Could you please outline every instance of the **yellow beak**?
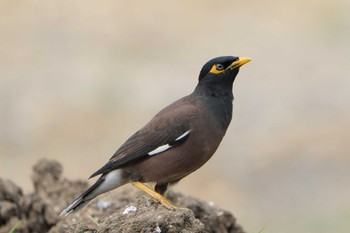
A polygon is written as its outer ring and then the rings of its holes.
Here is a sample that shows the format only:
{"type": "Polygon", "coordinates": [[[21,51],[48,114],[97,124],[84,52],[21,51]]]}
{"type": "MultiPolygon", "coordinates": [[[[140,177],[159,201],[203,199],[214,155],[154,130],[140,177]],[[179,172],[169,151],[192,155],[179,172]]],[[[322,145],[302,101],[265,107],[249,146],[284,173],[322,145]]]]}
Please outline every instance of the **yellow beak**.
{"type": "Polygon", "coordinates": [[[247,63],[251,61],[251,59],[246,57],[239,57],[239,59],[233,62],[227,69],[230,69],[231,70],[242,66],[247,63]]]}

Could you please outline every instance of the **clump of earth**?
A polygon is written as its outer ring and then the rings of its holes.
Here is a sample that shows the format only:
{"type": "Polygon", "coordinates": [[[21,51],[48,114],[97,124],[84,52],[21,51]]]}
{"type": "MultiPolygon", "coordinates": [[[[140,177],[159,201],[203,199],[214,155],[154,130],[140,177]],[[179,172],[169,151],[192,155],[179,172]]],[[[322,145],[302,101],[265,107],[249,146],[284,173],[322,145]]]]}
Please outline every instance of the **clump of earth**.
{"type": "Polygon", "coordinates": [[[25,195],[20,188],[11,181],[0,178],[0,233],[16,232],[20,233],[39,232],[59,233],[108,232],[132,233],[136,232],[147,233],[200,233],[204,232],[229,233],[245,233],[237,223],[233,215],[229,212],[221,209],[212,203],[208,203],[173,191],[169,192],[168,199],[180,208],[169,210],[135,188],[131,187],[121,192],[100,197],[81,210],[66,217],[59,216],[60,212],[83,191],[87,188],[88,184],[83,181],[65,179],[62,175],[63,167],[57,162],[43,159],[34,164],[32,178],[35,192],[25,195]]]}

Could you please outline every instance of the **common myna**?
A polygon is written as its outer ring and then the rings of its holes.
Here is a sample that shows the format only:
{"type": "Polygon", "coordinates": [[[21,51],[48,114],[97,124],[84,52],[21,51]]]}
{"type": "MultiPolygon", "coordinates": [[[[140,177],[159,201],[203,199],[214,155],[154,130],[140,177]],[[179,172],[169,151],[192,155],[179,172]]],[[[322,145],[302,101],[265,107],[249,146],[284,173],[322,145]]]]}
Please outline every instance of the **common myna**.
{"type": "Polygon", "coordinates": [[[147,124],[135,133],[119,148],[105,165],[92,174],[90,178],[101,175],[96,182],[81,195],[60,214],[65,216],[81,208],[97,196],[125,184],[130,183],[144,191],[168,208],[176,208],[163,196],[169,186],[175,184],[183,178],[199,168],[209,160],[218,147],[230,123],[232,116],[232,103],[233,99],[232,86],[240,67],[251,60],[247,57],[221,56],[207,62],[200,71],[198,83],[193,93],[178,100],[163,109],[147,124]],[[143,183],[155,183],[154,190],[143,183]]]}

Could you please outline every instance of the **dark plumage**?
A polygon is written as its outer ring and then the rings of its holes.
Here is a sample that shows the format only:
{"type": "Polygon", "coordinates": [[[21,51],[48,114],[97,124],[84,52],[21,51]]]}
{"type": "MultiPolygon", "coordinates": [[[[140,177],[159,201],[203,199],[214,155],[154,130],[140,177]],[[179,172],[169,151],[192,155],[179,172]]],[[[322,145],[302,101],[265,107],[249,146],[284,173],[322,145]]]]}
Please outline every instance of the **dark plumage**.
{"type": "Polygon", "coordinates": [[[200,167],[209,160],[218,147],[230,123],[232,116],[232,103],[233,99],[232,86],[240,67],[251,59],[228,56],[214,58],[207,62],[200,72],[198,84],[193,93],[178,100],[163,109],[147,124],[133,135],[120,147],[106,164],[89,177],[101,175],[96,182],[60,214],[66,215],[79,209],[97,196],[127,183],[132,183],[148,193],[167,207],[173,207],[163,196],[169,185],[174,184],[200,167]],[[156,193],[141,183],[155,183],[155,189],[156,193]]]}

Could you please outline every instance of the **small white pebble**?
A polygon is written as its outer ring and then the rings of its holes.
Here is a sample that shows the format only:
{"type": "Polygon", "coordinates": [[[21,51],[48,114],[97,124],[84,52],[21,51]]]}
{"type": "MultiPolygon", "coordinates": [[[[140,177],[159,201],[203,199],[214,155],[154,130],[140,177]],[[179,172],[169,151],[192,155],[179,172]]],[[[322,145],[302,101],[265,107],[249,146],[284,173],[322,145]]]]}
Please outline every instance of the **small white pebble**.
{"type": "Polygon", "coordinates": [[[212,202],[207,203],[210,204],[208,205],[212,207],[215,206],[215,203],[211,201],[212,202]]]}
{"type": "Polygon", "coordinates": [[[161,233],[161,230],[159,226],[158,225],[155,229],[155,232],[157,233],[161,233]]]}
{"type": "Polygon", "coordinates": [[[129,214],[129,212],[134,212],[138,209],[134,206],[126,206],[125,210],[123,211],[123,215],[129,214]]]}
{"type": "Polygon", "coordinates": [[[99,210],[103,210],[109,208],[112,204],[110,201],[100,200],[97,202],[97,206],[99,210]]]}

